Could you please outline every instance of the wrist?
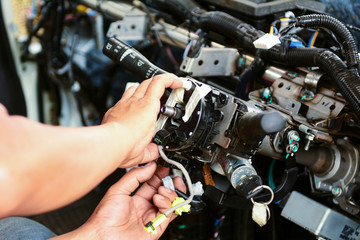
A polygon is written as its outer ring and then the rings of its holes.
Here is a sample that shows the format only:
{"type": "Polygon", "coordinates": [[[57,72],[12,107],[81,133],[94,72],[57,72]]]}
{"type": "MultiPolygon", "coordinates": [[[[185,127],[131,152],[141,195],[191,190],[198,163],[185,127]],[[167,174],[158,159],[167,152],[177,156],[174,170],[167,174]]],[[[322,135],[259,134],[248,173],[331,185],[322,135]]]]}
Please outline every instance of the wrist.
{"type": "Polygon", "coordinates": [[[129,141],[129,138],[131,138],[131,133],[127,132],[130,131],[120,123],[115,121],[110,121],[112,122],[107,122],[102,124],[101,126],[105,128],[106,128],[108,139],[106,140],[108,145],[109,145],[113,146],[111,148],[114,152],[115,156],[116,164],[117,167],[121,168],[124,162],[128,157],[130,152],[130,149],[132,149],[132,146],[130,146],[131,141],[129,141]]]}

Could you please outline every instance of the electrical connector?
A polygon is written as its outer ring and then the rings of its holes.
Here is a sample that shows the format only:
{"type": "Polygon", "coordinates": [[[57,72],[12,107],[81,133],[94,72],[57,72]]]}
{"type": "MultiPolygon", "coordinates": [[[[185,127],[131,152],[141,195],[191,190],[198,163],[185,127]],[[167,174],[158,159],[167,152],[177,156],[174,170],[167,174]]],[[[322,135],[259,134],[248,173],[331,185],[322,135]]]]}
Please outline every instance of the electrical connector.
{"type": "Polygon", "coordinates": [[[146,231],[153,234],[154,235],[158,234],[157,233],[156,227],[160,225],[160,224],[166,220],[166,216],[163,214],[161,214],[158,216],[153,220],[147,223],[144,228],[145,230],[146,231]]]}
{"type": "MultiPolygon", "coordinates": [[[[161,214],[158,216],[153,220],[149,222],[145,225],[144,230],[154,235],[158,234],[157,233],[156,227],[166,220],[166,218],[167,218],[165,214],[161,214]]],[[[189,212],[191,207],[190,204],[186,204],[186,205],[180,207],[175,210],[175,212],[176,214],[181,216],[182,214],[182,212],[189,212]]],[[[185,199],[181,197],[177,197],[174,201],[173,200],[172,207],[174,207],[186,201],[185,200],[185,199]]]]}
{"type": "MultiPolygon", "coordinates": [[[[177,215],[181,216],[182,214],[182,212],[189,212],[191,207],[191,206],[192,205],[189,204],[185,205],[176,209],[175,212],[177,215]]],[[[174,207],[180,204],[185,201],[185,199],[181,197],[177,197],[172,204],[172,207],[174,207]]]]}
{"type": "Polygon", "coordinates": [[[255,48],[260,49],[269,49],[278,44],[280,44],[280,41],[277,36],[270,34],[266,34],[261,37],[253,42],[255,48]]]}

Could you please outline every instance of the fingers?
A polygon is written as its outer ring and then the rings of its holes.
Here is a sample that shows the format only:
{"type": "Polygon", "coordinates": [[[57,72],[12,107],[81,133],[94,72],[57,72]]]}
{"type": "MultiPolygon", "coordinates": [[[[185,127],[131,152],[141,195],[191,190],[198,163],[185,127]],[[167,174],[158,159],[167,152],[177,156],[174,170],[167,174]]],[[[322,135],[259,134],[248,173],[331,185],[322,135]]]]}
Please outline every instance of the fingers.
{"type": "Polygon", "coordinates": [[[148,80],[144,80],[137,88],[134,94],[132,95],[135,97],[140,98],[144,97],[145,94],[147,90],[149,85],[151,84],[151,80],[149,78],[148,80]]]}
{"type": "Polygon", "coordinates": [[[169,169],[159,165],[155,173],[151,179],[142,185],[138,191],[135,194],[150,201],[154,195],[158,192],[158,188],[162,185],[162,178],[166,177],[169,173],[169,169]]]}
{"type": "Polygon", "coordinates": [[[156,164],[155,162],[151,162],[146,165],[142,167],[134,168],[127,173],[116,183],[108,190],[112,193],[117,194],[129,195],[137,189],[140,184],[140,183],[144,182],[148,180],[154,175],[156,168],[156,164]]]}
{"type": "Polygon", "coordinates": [[[137,87],[131,87],[126,91],[125,92],[122,97],[121,100],[126,100],[133,96],[138,98],[142,98],[146,94],[151,98],[155,98],[160,99],[160,98],[163,94],[165,90],[165,88],[170,88],[174,89],[182,87],[182,83],[178,78],[178,77],[172,74],[161,74],[163,75],[158,75],[156,76],[151,79],[145,80],[137,87]]]}
{"type": "Polygon", "coordinates": [[[158,145],[154,143],[149,143],[147,147],[144,150],[143,158],[140,160],[140,164],[149,162],[154,160],[160,157],[159,151],[158,149],[158,145]]]}
{"type": "Polygon", "coordinates": [[[136,86],[132,86],[126,90],[123,94],[121,98],[122,101],[124,101],[130,98],[135,92],[137,88],[136,86]]]}
{"type": "MultiPolygon", "coordinates": [[[[155,194],[153,198],[154,205],[158,208],[161,213],[165,213],[167,210],[171,208],[171,204],[175,201],[176,197],[178,197],[176,193],[170,189],[163,186],[160,186],[158,190],[158,194],[155,194]]],[[[173,179],[174,184],[176,189],[178,189],[183,192],[187,191],[186,190],[186,187],[184,183],[180,177],[177,177],[173,179]]]]}
{"type": "Polygon", "coordinates": [[[155,194],[153,198],[154,205],[159,209],[159,212],[164,213],[169,209],[171,208],[172,202],[174,202],[177,195],[174,191],[163,186],[160,186],[158,190],[158,194],[155,194]]]}
{"type": "Polygon", "coordinates": [[[159,194],[155,194],[153,197],[153,202],[156,207],[159,211],[161,213],[165,213],[169,208],[170,210],[171,206],[172,202],[166,197],[163,196],[159,194]]]}
{"type": "Polygon", "coordinates": [[[181,180],[183,179],[179,177],[175,177],[173,180],[173,181],[175,188],[183,192],[184,193],[186,193],[187,189],[186,190],[186,185],[185,185],[183,180],[181,180]]]}
{"type": "Polygon", "coordinates": [[[182,87],[182,82],[175,75],[171,74],[161,74],[163,75],[158,75],[154,77],[153,78],[150,85],[148,87],[145,95],[150,98],[153,99],[160,99],[162,95],[163,95],[166,88],[170,88],[175,89],[182,87]]]}
{"type": "Polygon", "coordinates": [[[159,186],[158,193],[161,195],[169,199],[171,203],[172,202],[173,202],[177,196],[177,194],[172,190],[163,186],[161,186],[160,188],[159,186]]]}

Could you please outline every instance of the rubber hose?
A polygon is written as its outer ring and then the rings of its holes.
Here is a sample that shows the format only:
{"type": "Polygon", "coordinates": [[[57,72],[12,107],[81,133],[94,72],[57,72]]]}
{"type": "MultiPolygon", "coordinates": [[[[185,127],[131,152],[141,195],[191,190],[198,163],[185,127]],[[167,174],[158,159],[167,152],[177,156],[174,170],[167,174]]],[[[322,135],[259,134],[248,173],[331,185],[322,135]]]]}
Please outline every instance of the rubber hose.
{"type": "Polygon", "coordinates": [[[359,68],[359,59],[357,47],[354,40],[353,36],[343,23],[335,18],[328,15],[318,14],[312,14],[298,17],[295,26],[300,27],[309,28],[307,27],[316,28],[325,28],[332,31],[342,46],[344,51],[344,56],[347,62],[348,68],[354,68],[352,67],[359,68]]]}
{"type": "Polygon", "coordinates": [[[285,55],[274,49],[269,49],[271,50],[261,52],[261,55],[264,59],[277,61],[290,66],[299,67],[305,67],[316,66],[326,73],[335,81],[343,96],[351,106],[358,117],[360,118],[360,77],[358,74],[357,69],[348,69],[345,63],[335,54],[325,49],[311,49],[307,48],[303,49],[294,48],[290,48],[285,55]]]}
{"type": "Polygon", "coordinates": [[[226,13],[218,11],[211,12],[207,12],[200,15],[198,21],[199,27],[206,31],[212,31],[223,35],[229,38],[234,40],[238,45],[246,49],[251,50],[255,49],[253,42],[263,35],[265,34],[261,31],[256,29],[250,25],[226,13]]]}

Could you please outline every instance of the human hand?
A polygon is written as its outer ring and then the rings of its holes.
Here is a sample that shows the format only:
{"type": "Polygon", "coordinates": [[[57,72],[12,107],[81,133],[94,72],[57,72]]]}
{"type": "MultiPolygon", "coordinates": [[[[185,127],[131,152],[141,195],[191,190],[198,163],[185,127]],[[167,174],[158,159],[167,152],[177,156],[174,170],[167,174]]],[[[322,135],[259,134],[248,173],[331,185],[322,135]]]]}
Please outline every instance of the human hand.
{"type": "Polygon", "coordinates": [[[163,74],[155,76],[151,79],[143,81],[138,87],[132,87],[127,90],[119,101],[115,106],[108,110],[103,119],[102,123],[118,123],[121,128],[121,134],[119,142],[123,145],[126,144],[126,148],[129,151],[123,160],[127,159],[126,162],[122,161],[118,167],[124,168],[151,161],[159,157],[158,149],[156,144],[152,143],[152,139],[155,133],[156,122],[160,107],[160,97],[164,94],[165,88],[169,88],[176,89],[182,87],[182,83],[174,74],[163,74]]]}
{"type": "Polygon", "coordinates": [[[0,115],[8,115],[8,112],[5,106],[0,103],[0,115]]]}
{"type": "MultiPolygon", "coordinates": [[[[168,175],[169,169],[159,166],[156,170],[156,164],[151,161],[148,165],[141,167],[135,168],[126,174],[116,183],[107,192],[87,222],[77,230],[58,237],[58,240],[62,239],[112,239],[151,240],[158,239],[165,230],[169,223],[176,217],[175,213],[170,214],[164,222],[157,227],[158,234],[154,235],[144,230],[144,225],[169,209],[177,196],[175,192],[164,187],[162,183],[161,179],[168,175]],[[130,196],[138,187],[141,182],[145,182],[133,196],[130,196]]],[[[186,188],[181,178],[177,177],[174,181],[175,188],[185,192],[186,188]]]]}

